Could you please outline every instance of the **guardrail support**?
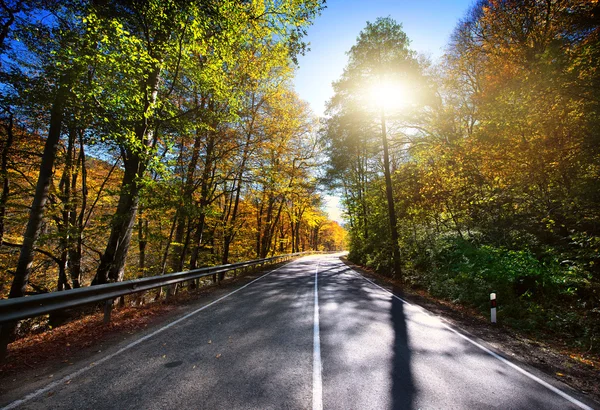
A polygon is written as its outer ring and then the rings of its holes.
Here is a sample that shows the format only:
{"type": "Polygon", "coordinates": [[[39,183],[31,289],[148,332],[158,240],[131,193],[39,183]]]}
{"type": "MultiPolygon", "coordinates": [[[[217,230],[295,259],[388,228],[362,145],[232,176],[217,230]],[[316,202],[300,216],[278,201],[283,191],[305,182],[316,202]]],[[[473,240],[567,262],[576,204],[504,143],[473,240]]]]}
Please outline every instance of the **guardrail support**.
{"type": "Polygon", "coordinates": [[[109,299],[105,301],[104,308],[104,314],[103,323],[106,324],[110,323],[112,309],[113,307],[113,299],[109,299]]]}

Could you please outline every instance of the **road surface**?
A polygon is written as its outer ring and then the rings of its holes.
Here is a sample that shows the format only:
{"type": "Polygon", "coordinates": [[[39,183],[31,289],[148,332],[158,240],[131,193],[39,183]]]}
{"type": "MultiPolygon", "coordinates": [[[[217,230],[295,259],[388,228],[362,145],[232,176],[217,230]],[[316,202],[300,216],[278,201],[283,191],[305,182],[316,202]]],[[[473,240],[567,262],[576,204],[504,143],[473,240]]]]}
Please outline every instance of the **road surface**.
{"type": "Polygon", "coordinates": [[[417,306],[409,304],[347,267],[334,255],[303,257],[277,269],[140,338],[129,341],[58,377],[54,382],[8,403],[0,401],[6,408],[49,409],[428,409],[563,409],[592,408],[575,393],[542,376],[533,374],[497,355],[475,340],[468,338],[417,306]]]}

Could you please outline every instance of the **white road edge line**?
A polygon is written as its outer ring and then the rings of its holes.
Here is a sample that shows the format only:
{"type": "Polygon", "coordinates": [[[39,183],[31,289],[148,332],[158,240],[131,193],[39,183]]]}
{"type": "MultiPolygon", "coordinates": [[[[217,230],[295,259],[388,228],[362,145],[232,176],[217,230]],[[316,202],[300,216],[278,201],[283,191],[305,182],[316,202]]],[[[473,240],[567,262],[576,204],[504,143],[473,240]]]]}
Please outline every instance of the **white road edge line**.
{"type": "Polygon", "coordinates": [[[321,360],[320,337],[319,312],[318,295],[318,277],[319,263],[317,263],[314,279],[314,315],[313,338],[313,410],[323,410],[322,391],[322,364],[321,360]]]}
{"type": "MultiPolygon", "coordinates": [[[[441,320],[442,325],[449,330],[478,348],[510,367],[556,394],[562,397],[579,408],[586,410],[594,410],[594,409],[538,377],[518,366],[482,345],[459,332],[441,320]]],[[[425,313],[431,316],[435,316],[420,306],[414,305],[399,297],[392,292],[373,282],[355,270],[349,267],[350,271],[351,270],[366,281],[388,293],[405,304],[411,306],[416,306],[422,310],[425,313]]]]}
{"type": "Polygon", "coordinates": [[[44,393],[57,387],[77,377],[91,369],[107,361],[137,345],[157,335],[179,323],[193,316],[211,306],[223,300],[263,278],[285,267],[294,262],[293,261],[272,270],[241,287],[217,299],[210,303],[199,308],[160,328],[153,332],[138,339],[115,352],[93,363],[43,387],[27,395],[21,399],[11,402],[0,410],[6,410],[13,409],[39,396],[44,393]]]}

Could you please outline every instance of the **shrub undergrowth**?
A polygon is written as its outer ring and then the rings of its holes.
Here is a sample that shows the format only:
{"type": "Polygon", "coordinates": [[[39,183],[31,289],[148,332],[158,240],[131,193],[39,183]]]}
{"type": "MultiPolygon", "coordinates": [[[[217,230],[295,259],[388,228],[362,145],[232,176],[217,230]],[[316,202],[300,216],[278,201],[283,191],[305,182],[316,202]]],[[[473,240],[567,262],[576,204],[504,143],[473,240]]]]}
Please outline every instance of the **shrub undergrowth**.
{"type": "MultiPolygon", "coordinates": [[[[444,237],[437,240],[432,246],[413,250],[405,267],[405,277],[411,285],[424,288],[433,296],[476,308],[484,315],[490,315],[490,293],[496,292],[498,304],[498,322],[525,331],[535,333],[552,333],[568,343],[592,352],[600,352],[600,307],[598,289],[591,280],[590,274],[578,264],[570,260],[562,260],[560,255],[549,251],[540,256],[527,249],[515,250],[480,244],[457,237],[444,237]]],[[[386,250],[378,252],[350,254],[350,259],[383,273],[389,271],[385,259],[386,250]]]]}

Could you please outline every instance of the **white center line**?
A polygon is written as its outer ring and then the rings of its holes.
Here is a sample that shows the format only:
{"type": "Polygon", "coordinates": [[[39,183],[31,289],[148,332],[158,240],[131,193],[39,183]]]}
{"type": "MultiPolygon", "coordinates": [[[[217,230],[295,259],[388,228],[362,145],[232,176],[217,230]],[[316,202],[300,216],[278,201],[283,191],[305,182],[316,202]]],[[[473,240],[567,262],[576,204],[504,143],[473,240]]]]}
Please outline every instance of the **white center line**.
{"type": "Polygon", "coordinates": [[[314,316],[313,339],[313,410],[323,410],[322,393],[322,367],[321,358],[320,341],[319,318],[318,289],[318,275],[319,265],[318,263],[315,271],[314,290],[314,316]]]}

